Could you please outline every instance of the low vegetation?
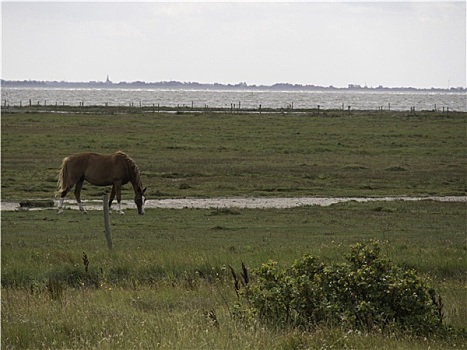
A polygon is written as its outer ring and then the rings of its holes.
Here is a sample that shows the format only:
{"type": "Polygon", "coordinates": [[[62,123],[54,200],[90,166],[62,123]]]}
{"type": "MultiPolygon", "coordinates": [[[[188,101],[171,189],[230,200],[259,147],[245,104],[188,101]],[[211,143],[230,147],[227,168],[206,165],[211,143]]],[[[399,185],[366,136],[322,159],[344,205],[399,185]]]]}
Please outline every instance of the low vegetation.
{"type": "MultiPolygon", "coordinates": [[[[352,112],[352,116],[330,111],[295,114],[204,114],[125,113],[105,114],[101,112],[57,114],[28,112],[2,114],[2,199],[23,203],[17,212],[2,212],[1,271],[2,349],[153,349],[193,348],[202,349],[337,349],[341,348],[376,349],[461,349],[467,343],[465,203],[379,201],[364,203],[348,202],[325,207],[256,210],[238,209],[147,209],[144,218],[131,209],[124,215],[111,215],[113,250],[107,249],[101,211],[90,211],[86,216],[72,209],[59,216],[51,206],[61,159],[71,153],[90,150],[105,153],[124,150],[138,163],[150,198],[238,196],[312,196],[465,195],[465,132],[466,114],[352,112]],[[31,209],[41,203],[42,211],[31,209]]],[[[85,185],[82,199],[98,199],[107,189],[85,185]]],[[[132,190],[127,185],[122,198],[132,199],[132,190]]]]}
{"type": "MultiPolygon", "coordinates": [[[[277,262],[271,260],[253,271],[253,279],[251,283],[247,268],[243,265],[240,279],[232,268],[236,290],[241,301],[237,305],[236,313],[240,319],[249,322],[253,319],[281,327],[312,329],[322,324],[352,330],[367,331],[376,331],[388,334],[402,331],[410,334],[427,336],[451,331],[443,325],[443,304],[442,299],[424,278],[418,277],[415,271],[401,268],[382,255],[380,245],[375,241],[365,244],[358,243],[353,246],[344,263],[326,265],[310,255],[306,255],[295,261],[289,269],[278,268],[277,262]]],[[[461,330],[463,334],[467,336],[467,330],[461,330]]]]}
{"type": "MultiPolygon", "coordinates": [[[[317,196],[461,195],[465,193],[466,146],[465,129],[467,113],[454,113],[446,115],[430,112],[414,116],[401,112],[356,112],[350,116],[329,111],[318,114],[222,114],[216,113],[188,114],[145,113],[127,114],[63,114],[29,113],[2,114],[2,195],[4,199],[21,201],[31,199],[52,199],[56,187],[57,173],[63,158],[73,153],[88,151],[110,153],[121,150],[129,154],[141,168],[143,184],[148,187],[147,198],[215,197],[223,196],[317,196]]],[[[84,185],[82,199],[100,198],[103,192],[102,188],[84,185]]],[[[132,198],[132,189],[126,185],[123,198],[132,198]]]]}
{"type": "MultiPolygon", "coordinates": [[[[102,212],[92,211],[85,215],[71,209],[59,216],[55,210],[7,212],[2,213],[2,348],[174,348],[248,348],[263,349],[286,348],[425,348],[429,347],[450,349],[466,342],[461,330],[466,327],[467,313],[465,293],[465,203],[401,202],[343,203],[327,207],[306,207],[291,209],[246,210],[149,209],[143,218],[131,209],[124,216],[112,214],[111,220],[114,248],[109,251],[104,238],[102,212]],[[338,317],[347,317],[349,323],[318,322],[311,327],[265,323],[260,319],[241,319],[236,316],[238,299],[229,265],[233,267],[240,280],[241,262],[250,270],[259,270],[271,260],[276,261],[274,268],[276,272],[287,271],[302,256],[310,255],[326,268],[350,265],[345,258],[350,246],[370,239],[380,240],[381,258],[386,257],[403,270],[414,270],[421,281],[430,278],[430,285],[442,299],[443,326],[452,327],[453,332],[422,334],[406,332],[393,327],[365,327],[353,325],[350,310],[338,317]]],[[[368,274],[363,281],[368,282],[374,270],[374,264],[363,270],[368,274]]],[[[261,283],[261,277],[250,273],[250,284],[261,283]]]]}

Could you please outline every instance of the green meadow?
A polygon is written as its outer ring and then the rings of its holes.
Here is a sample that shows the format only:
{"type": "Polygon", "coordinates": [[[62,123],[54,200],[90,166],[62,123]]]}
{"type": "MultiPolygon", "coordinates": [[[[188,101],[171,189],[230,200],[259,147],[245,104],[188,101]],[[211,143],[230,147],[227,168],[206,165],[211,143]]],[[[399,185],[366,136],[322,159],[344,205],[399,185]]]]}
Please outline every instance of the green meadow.
{"type": "MultiPolygon", "coordinates": [[[[59,216],[55,209],[1,212],[2,349],[349,349],[449,349],[466,347],[465,332],[419,337],[401,332],[364,331],[323,324],[309,329],[273,327],[259,322],[246,322],[234,316],[233,308],[237,298],[229,266],[240,272],[242,263],[251,271],[271,259],[286,267],[306,253],[326,263],[343,262],[351,244],[377,239],[385,255],[401,267],[416,270],[420,276],[427,277],[443,301],[443,323],[459,330],[467,327],[467,284],[466,203],[426,201],[412,202],[348,202],[325,207],[310,206],[291,209],[147,209],[144,217],[129,208],[124,215],[111,214],[113,249],[108,250],[104,235],[102,211],[90,211],[86,216],[72,209],[59,216]]],[[[122,149],[138,163],[149,199],[166,198],[234,196],[292,197],[297,196],[391,196],[466,195],[466,113],[443,115],[432,113],[412,115],[400,112],[354,112],[350,116],[331,111],[298,114],[140,113],[111,113],[7,113],[2,115],[2,201],[51,201],[56,189],[57,173],[63,157],[82,150],[109,153],[122,149]]],[[[84,184],[82,199],[99,199],[108,189],[84,184]]],[[[125,200],[133,198],[129,185],[122,194],[125,200]]]]}
{"type": "MultiPolygon", "coordinates": [[[[88,151],[111,153],[121,150],[129,154],[140,167],[143,182],[148,188],[147,197],[152,198],[208,197],[225,196],[319,196],[462,195],[466,192],[465,176],[466,162],[466,113],[452,113],[447,116],[436,113],[412,115],[402,112],[355,112],[351,115],[323,111],[319,114],[261,114],[191,113],[77,114],[16,113],[2,114],[2,197],[8,200],[38,198],[51,199],[56,187],[56,177],[63,158],[73,153],[88,151]]],[[[104,190],[87,185],[83,190],[83,199],[93,198],[104,190]]]]}

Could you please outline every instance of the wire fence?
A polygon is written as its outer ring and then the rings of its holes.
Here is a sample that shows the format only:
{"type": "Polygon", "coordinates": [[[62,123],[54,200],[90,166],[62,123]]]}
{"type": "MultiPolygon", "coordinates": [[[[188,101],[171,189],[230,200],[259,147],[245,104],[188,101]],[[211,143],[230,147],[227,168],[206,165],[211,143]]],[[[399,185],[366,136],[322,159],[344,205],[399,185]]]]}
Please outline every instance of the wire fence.
{"type": "Polygon", "coordinates": [[[141,101],[135,102],[130,102],[125,105],[117,105],[109,103],[98,104],[86,103],[86,101],[79,101],[76,103],[54,102],[51,103],[46,100],[33,102],[33,100],[19,101],[15,104],[10,103],[10,101],[5,99],[2,104],[2,112],[6,113],[23,112],[77,113],[177,113],[260,113],[305,113],[320,114],[339,113],[343,115],[350,115],[355,112],[360,111],[369,111],[382,113],[389,112],[406,112],[412,115],[422,112],[431,112],[443,115],[447,115],[451,113],[456,112],[448,106],[439,106],[435,103],[431,109],[424,109],[411,106],[407,109],[392,109],[390,102],[386,106],[381,105],[376,108],[363,108],[353,107],[344,103],[336,107],[324,107],[320,105],[313,107],[304,108],[295,106],[293,102],[289,103],[285,103],[280,107],[270,107],[259,104],[256,106],[242,106],[241,102],[232,103],[228,106],[209,106],[208,104],[198,105],[193,102],[189,104],[185,104],[163,105],[159,103],[150,103],[141,101]]]}

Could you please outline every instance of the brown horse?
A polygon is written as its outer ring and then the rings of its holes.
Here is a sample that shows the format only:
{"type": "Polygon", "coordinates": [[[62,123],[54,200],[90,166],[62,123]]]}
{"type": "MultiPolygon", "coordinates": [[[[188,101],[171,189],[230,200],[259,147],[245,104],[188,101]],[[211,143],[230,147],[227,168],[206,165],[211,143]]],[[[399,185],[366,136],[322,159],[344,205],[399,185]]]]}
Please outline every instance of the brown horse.
{"type": "Polygon", "coordinates": [[[76,185],[74,193],[81,212],[86,212],[81,203],[80,196],[81,189],[85,180],[94,185],[99,186],[105,186],[112,185],[112,188],[109,200],[109,208],[116,194],[118,206],[118,212],[122,215],[121,204],[121,187],[129,182],[133,185],[135,196],[134,200],[137,206],[138,214],[144,214],[144,194],[146,189],[142,187],[139,170],[136,164],[129,156],[120,151],[113,154],[107,155],[103,155],[87,152],[72,155],[63,159],[58,182],[58,192],[60,199],[58,207],[59,213],[63,213],[63,205],[64,199],[68,192],[76,185]]]}

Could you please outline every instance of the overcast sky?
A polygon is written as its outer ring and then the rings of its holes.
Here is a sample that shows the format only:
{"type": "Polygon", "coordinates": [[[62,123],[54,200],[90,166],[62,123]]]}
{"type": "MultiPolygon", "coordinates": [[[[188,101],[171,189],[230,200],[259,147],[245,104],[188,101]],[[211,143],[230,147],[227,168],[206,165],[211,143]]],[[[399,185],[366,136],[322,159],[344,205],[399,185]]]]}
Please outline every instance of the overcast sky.
{"type": "Polygon", "coordinates": [[[451,87],[466,86],[466,1],[452,2],[259,2],[254,3],[222,2],[218,3],[128,2],[2,2],[2,79],[14,80],[104,81],[108,73],[113,82],[140,80],[150,82],[175,80],[184,82],[270,84],[281,82],[342,87],[352,84],[375,86],[451,87]]]}

